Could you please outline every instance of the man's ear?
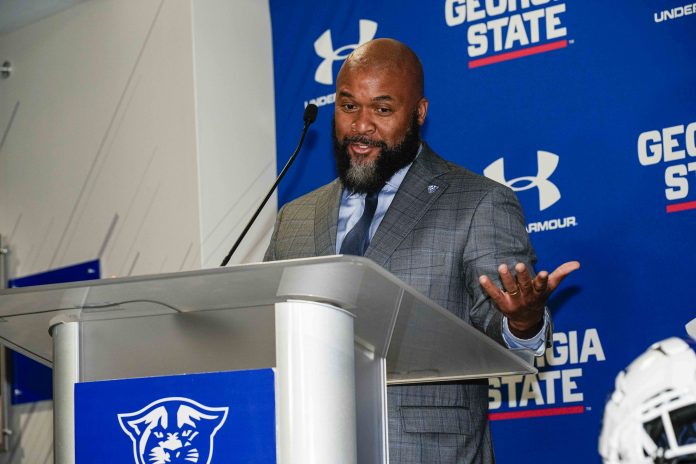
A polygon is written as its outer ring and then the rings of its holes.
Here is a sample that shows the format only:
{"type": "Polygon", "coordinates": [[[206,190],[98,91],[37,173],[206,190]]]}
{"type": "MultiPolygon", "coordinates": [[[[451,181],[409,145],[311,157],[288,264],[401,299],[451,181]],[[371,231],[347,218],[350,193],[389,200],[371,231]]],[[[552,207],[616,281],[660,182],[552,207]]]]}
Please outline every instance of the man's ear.
{"type": "Polygon", "coordinates": [[[423,97],[422,97],[417,104],[418,124],[422,126],[425,120],[427,114],[428,106],[428,102],[427,98],[423,97]]]}

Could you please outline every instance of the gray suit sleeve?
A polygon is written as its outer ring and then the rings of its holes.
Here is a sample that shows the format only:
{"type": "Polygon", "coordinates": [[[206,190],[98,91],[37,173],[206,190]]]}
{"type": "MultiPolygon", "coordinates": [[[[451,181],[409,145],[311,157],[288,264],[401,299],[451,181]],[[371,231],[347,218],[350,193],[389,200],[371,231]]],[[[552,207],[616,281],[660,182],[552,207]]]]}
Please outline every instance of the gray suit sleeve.
{"type": "Polygon", "coordinates": [[[525,226],[525,222],[521,207],[514,193],[506,187],[501,186],[492,190],[481,199],[474,214],[464,255],[465,285],[469,300],[470,315],[473,325],[501,344],[505,345],[502,335],[502,314],[484,291],[479,282],[479,276],[486,275],[497,285],[501,286],[497,268],[502,263],[506,263],[510,268],[518,262],[523,262],[532,272],[536,259],[525,226]]]}
{"type": "Polygon", "coordinates": [[[276,248],[277,238],[285,206],[283,206],[279,211],[277,215],[272,234],[270,242],[264,255],[263,262],[273,261],[277,260],[276,253],[276,248]]]}

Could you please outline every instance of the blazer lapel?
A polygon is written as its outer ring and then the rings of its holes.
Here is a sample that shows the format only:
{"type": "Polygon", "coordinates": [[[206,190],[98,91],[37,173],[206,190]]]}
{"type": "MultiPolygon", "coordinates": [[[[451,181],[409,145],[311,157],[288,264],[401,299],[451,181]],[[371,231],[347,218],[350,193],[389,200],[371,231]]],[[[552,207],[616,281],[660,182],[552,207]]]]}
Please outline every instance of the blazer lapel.
{"type": "Polygon", "coordinates": [[[431,151],[429,147],[424,144],[423,149],[410,168],[372,240],[364,255],[383,267],[399,245],[448,186],[446,182],[436,179],[450,170],[444,160],[431,151]]]}
{"type": "Polygon", "coordinates": [[[336,255],[335,243],[336,245],[337,224],[342,188],[340,180],[336,179],[331,183],[326,191],[318,200],[315,207],[314,223],[315,233],[315,251],[317,256],[336,255]]]}

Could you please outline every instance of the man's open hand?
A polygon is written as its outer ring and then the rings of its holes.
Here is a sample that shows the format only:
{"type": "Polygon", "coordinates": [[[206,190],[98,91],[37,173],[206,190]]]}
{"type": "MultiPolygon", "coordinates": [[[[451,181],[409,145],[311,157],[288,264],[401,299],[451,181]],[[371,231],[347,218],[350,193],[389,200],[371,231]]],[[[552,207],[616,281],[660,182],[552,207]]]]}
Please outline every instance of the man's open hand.
{"type": "Polygon", "coordinates": [[[580,267],[580,262],[573,261],[562,264],[550,274],[546,271],[540,271],[533,280],[524,263],[516,263],[514,276],[506,264],[501,264],[498,269],[503,288],[499,288],[485,275],[479,276],[479,281],[482,287],[495,303],[500,311],[507,317],[510,330],[517,338],[532,338],[540,329],[542,325],[546,303],[550,295],[559,285],[566,276],[580,267]]]}

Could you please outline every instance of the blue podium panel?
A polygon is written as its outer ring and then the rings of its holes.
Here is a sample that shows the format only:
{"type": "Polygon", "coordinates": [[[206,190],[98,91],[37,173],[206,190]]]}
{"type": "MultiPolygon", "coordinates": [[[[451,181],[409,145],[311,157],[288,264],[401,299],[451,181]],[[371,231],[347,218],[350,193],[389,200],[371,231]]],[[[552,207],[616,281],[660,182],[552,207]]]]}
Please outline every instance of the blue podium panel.
{"type": "Polygon", "coordinates": [[[170,376],[80,383],[75,386],[75,416],[76,464],[134,463],[139,464],[190,463],[210,464],[223,463],[262,463],[276,463],[275,380],[273,369],[256,370],[170,376]]]}

